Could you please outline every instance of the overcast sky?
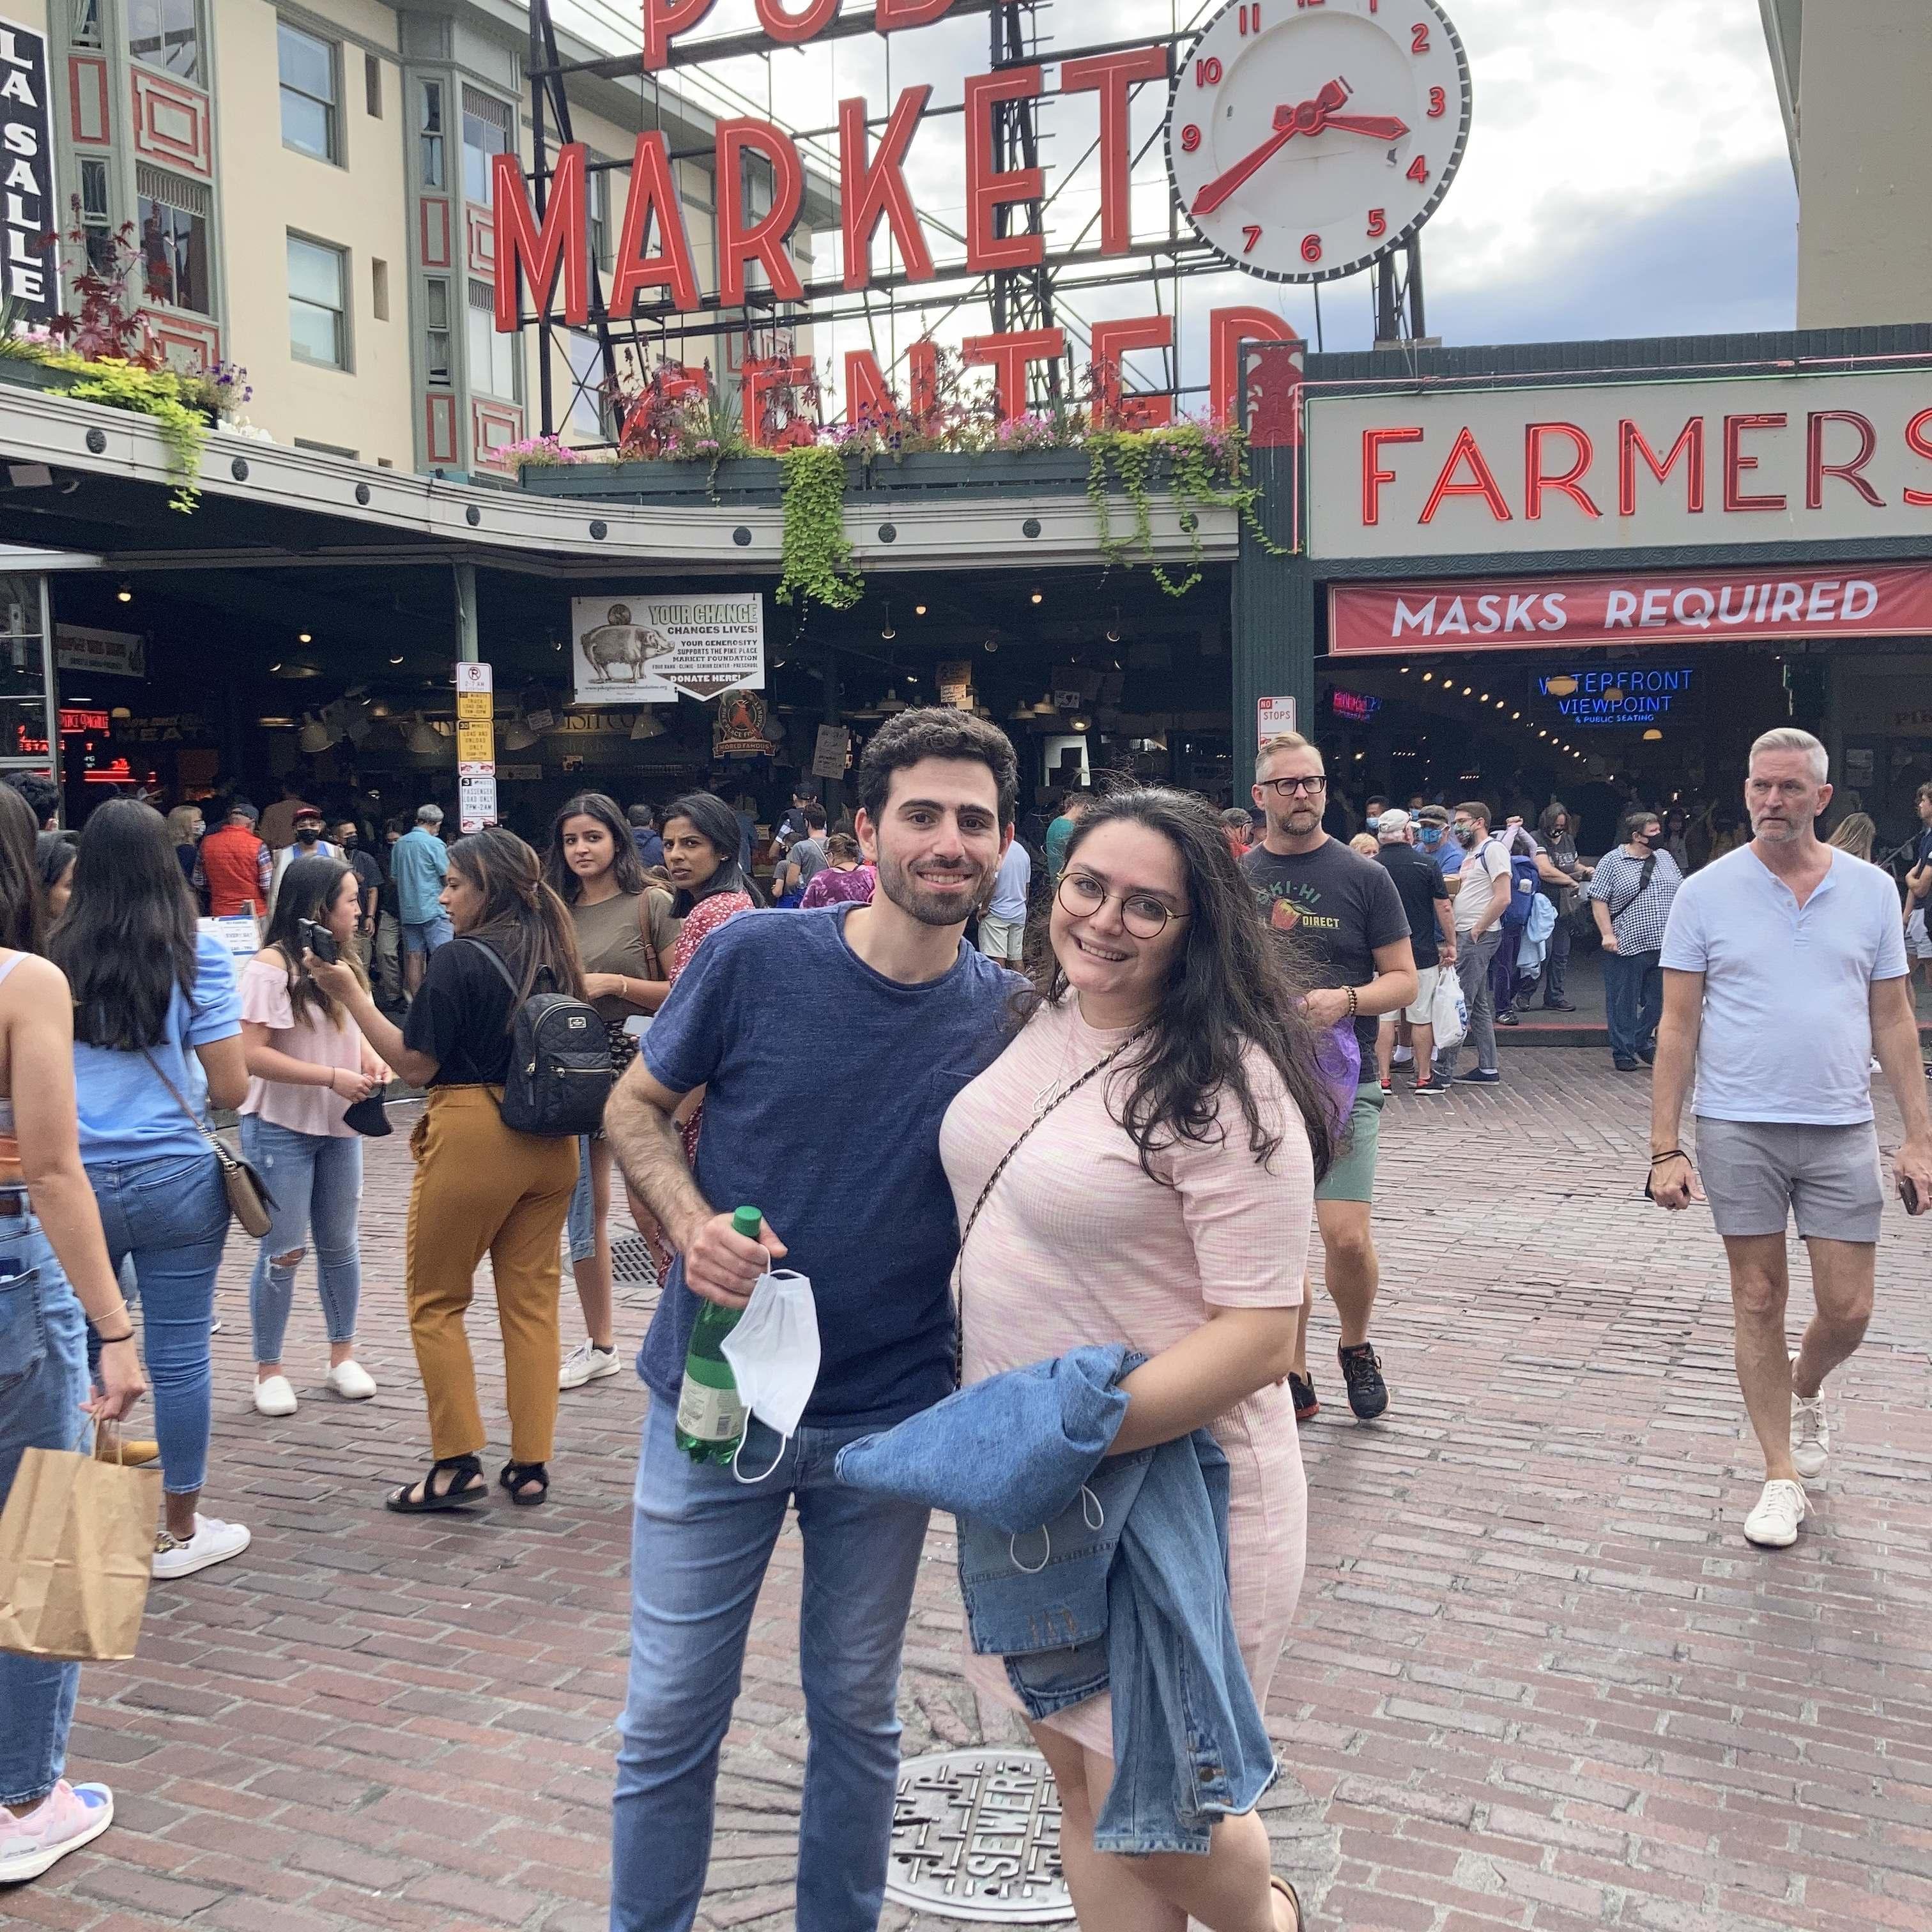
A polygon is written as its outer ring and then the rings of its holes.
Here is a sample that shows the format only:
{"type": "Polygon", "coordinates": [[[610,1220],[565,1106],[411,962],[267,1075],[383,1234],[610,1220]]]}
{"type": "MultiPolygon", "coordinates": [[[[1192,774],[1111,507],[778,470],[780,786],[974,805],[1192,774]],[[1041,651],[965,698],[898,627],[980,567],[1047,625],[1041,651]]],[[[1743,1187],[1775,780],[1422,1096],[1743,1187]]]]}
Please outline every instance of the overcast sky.
{"type": "MultiPolygon", "coordinates": [[[[1470,145],[1456,182],[1424,236],[1429,330],[1451,344],[1790,328],[1794,322],[1796,198],[1756,0],[1685,0],[1633,7],[1625,0],[1448,0],[1472,64],[1475,103],[1470,145]]],[[[880,40],[868,35],[676,76],[696,96],[730,86],[794,128],[820,128],[836,120],[838,98],[862,92],[876,115],[908,83],[931,82],[935,106],[958,103],[962,77],[986,67],[988,22],[982,15],[880,40]]],[[[1042,106],[1053,206],[1048,245],[1068,248],[1098,206],[1092,166],[1078,166],[1094,135],[1094,96],[1042,106]]],[[[1272,308],[1316,340],[1314,294],[1232,273],[1189,282],[1179,293],[1184,381],[1204,380],[1207,310],[1237,302],[1272,308]]],[[[1048,57],[1084,39],[1110,41],[1168,30],[1171,0],[1061,0],[1038,10],[1048,57]]],[[[922,127],[907,170],[923,215],[956,231],[963,219],[961,122],[956,115],[922,127]]],[[[1330,349],[1366,346],[1371,333],[1369,278],[1323,285],[1322,337],[1330,349]]],[[[638,45],[632,0],[553,0],[560,26],[601,22],[606,44],[638,45]]],[[[1166,233],[1169,190],[1157,140],[1135,172],[1136,236],[1166,233]]],[[[1145,284],[1067,298],[1070,321],[1152,312],[1152,288],[1145,284]]],[[[903,348],[928,324],[908,311],[890,316],[881,297],[874,334],[881,349],[903,348]]],[[[718,0],[702,35],[754,26],[752,0],[718,0]]],[[[1134,112],[1136,148],[1160,128],[1166,102],[1148,88],[1134,112]]],[[[863,323],[819,331],[820,362],[867,340],[863,323]]],[[[934,332],[948,340],[988,326],[982,306],[939,321],[934,332]]],[[[838,236],[820,236],[814,273],[836,272],[838,236]]],[[[934,233],[934,256],[957,260],[959,245],[934,233]]],[[[1181,0],[1179,24],[1196,16],[1196,0],[1181,0]]]]}

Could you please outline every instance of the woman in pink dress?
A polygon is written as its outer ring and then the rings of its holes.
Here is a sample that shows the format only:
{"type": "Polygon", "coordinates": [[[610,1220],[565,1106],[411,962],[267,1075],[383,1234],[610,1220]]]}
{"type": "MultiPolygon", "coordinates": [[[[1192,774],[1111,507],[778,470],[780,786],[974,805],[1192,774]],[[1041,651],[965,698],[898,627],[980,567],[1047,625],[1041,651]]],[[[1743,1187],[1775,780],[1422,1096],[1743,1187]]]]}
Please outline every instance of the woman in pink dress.
{"type": "MultiPolygon", "coordinates": [[[[664,813],[662,830],[665,869],[676,892],[673,910],[683,922],[668,968],[668,983],[674,987],[706,937],[737,914],[754,909],[758,904],[751,883],[736,862],[741,826],[732,808],[710,794],[698,792],[676,800],[664,813]]],[[[688,1096],[679,1122],[686,1160],[694,1165],[702,1108],[702,1090],[688,1096]]],[[[662,1279],[670,1264],[671,1255],[654,1222],[644,1231],[662,1279]]]]}
{"type": "MultiPolygon", "coordinates": [[[[1311,1035],[1240,879],[1218,817],[1201,801],[1171,790],[1117,794],[1086,814],[1070,841],[1023,1025],[999,1060],[960,1094],[946,1115],[940,1146],[966,1238],[957,1276],[968,1382],[1094,1344],[1125,1342],[1151,1358],[1123,1382],[1130,1402],[1112,1453],[1127,1454],[1209,1426],[1230,1460],[1229,1582],[1235,1629],[1258,1701],[1264,1699],[1295,1608],[1305,1557],[1306,1490],[1286,1375],[1292,1358],[1316,1176],[1328,1165],[1330,1130],[1311,1035]]],[[[1268,1832],[1255,1811],[1218,1822],[1209,1856],[1101,1854],[1092,1833],[1113,1776],[1111,1704],[1104,1694],[1030,1725],[1060,1788],[1062,1860],[1081,1924],[1114,1932],[1185,1932],[1190,1916],[1214,1932],[1297,1932],[1302,1918],[1292,1886],[1270,1875],[1268,1832]]],[[[968,1655],[966,1672],[981,1696],[1021,1711],[1000,1658],[968,1655]]]]}

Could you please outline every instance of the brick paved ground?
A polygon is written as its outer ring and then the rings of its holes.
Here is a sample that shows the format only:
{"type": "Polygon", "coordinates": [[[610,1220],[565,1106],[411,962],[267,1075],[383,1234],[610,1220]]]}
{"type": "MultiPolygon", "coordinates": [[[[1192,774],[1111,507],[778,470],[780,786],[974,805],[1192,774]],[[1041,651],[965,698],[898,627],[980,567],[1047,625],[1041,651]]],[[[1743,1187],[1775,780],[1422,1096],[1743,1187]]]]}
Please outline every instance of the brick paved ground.
{"type": "MultiPolygon", "coordinates": [[[[1838,1389],[1839,1456],[1796,1551],[1755,1553],[1737,1533],[1752,1466],[1731,1372],[1720,1249],[1708,1228],[1638,1202],[1647,1087],[1586,1052],[1511,1055],[1505,1089],[1395,1105],[1385,1127],[1384,1347],[1396,1399],[1390,1421],[1365,1430],[1328,1411],[1304,1436],[1312,1486],[1309,1584],[1268,1710],[1288,1774],[1269,1802],[1279,1852],[1325,1928],[1424,1932],[1612,1925],[1656,1932],[1852,1932],[1932,1926],[1932,1421],[1927,1412],[1926,1228],[1888,1220],[1873,1334],[1838,1389]]],[[[43,1882],[0,1900],[0,1921],[103,1932],[182,1922],[242,1932],[602,1927],[612,1717],[623,1682],[626,1498],[642,1396],[627,1378],[566,1399],[554,1505],[427,1526],[382,1514],[378,1492],[417,1457],[420,1420],[400,1312],[397,1256],[407,1157],[401,1137],[374,1146],[365,1354],[385,1385],[375,1404],[350,1408],[315,1393],[325,1358],[310,1301],[288,1351],[304,1406],[292,1420],[265,1423],[248,1411],[240,1252],[225,1273],[212,1508],[250,1522],[256,1540],[244,1559],[155,1593],[140,1660],[85,1673],[73,1771],[116,1784],[119,1827],[43,1882]]],[[[787,1537],[765,1594],[734,1731],[706,1923],[716,1928],[787,1926],[803,1736],[794,1659],[797,1544],[787,1537]]],[[[950,1537],[935,1529],[909,1646],[904,1699],[908,1754],[979,1739],[980,1718],[958,1678],[950,1537]]]]}

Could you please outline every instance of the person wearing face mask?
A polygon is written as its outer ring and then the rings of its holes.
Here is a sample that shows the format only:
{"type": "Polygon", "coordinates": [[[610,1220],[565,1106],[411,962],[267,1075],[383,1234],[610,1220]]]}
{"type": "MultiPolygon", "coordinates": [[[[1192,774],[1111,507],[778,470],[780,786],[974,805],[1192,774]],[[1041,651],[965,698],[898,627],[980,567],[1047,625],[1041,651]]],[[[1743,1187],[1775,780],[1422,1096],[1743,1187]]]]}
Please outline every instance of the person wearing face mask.
{"type": "Polygon", "coordinates": [[[274,852],[269,903],[272,908],[279,896],[280,882],[290,865],[301,858],[319,856],[340,860],[344,856],[341,848],[324,837],[325,817],[320,808],[304,805],[296,812],[292,826],[292,842],[274,852]]]}
{"type": "Polygon", "coordinates": [[[1659,814],[1639,806],[1626,813],[1622,828],[1624,843],[1600,860],[1585,890],[1602,940],[1607,1022],[1614,1066],[1619,1072],[1631,1072],[1654,1060],[1656,1031],[1662,1015],[1664,988],[1659,959],[1670,910],[1683,877],[1663,844],[1659,814]]]}
{"type": "Polygon", "coordinates": [[[356,877],[358,897],[358,913],[351,944],[357,960],[364,968],[365,976],[371,976],[374,942],[382,880],[381,868],[372,854],[362,848],[362,828],[354,818],[343,818],[333,826],[335,844],[356,877]]]}
{"type": "Polygon", "coordinates": [[[1449,814],[1444,807],[1424,805],[1414,814],[1417,848],[1425,856],[1435,861],[1446,879],[1454,876],[1460,868],[1462,854],[1461,847],[1449,836],[1449,814]]]}
{"type": "MultiPolygon", "coordinates": [[[[804,1573],[799,1650],[808,1738],[802,1790],[795,1922],[805,1932],[875,1926],[883,1904],[898,1775],[899,1658],[928,1523],[924,1507],[868,1496],[836,1484],[833,1457],[847,1443],[932,1406],[952,1389],[954,1334],[948,1286],[958,1236],[938,1142],[946,1104],[1000,1052],[1016,977],[962,941],[968,916],[986,898],[1011,832],[1018,782],[1013,748],[995,726],[951,709],[903,710],[872,735],[857,770],[856,837],[879,874],[872,903],[736,916],[716,926],[671,990],[605,1111],[604,1130],[623,1172],[662,1225],[676,1254],[639,1364],[652,1396],[634,1483],[631,1661],[614,1804],[611,1932],[662,1932],[692,1924],[706,1882],[718,1767],[759,1587],[794,1505],[804,1573]],[[779,1257],[815,1291],[820,1366],[805,1409],[788,1438],[754,1412],[737,1472],[687,1456],[675,1438],[680,1390],[700,1299],[740,1310],[779,1257]],[[676,1123],[690,1095],[703,1089],[705,1125],[689,1161],[676,1123]],[[733,1210],[751,1203],[764,1213],[758,1240],[734,1231],[733,1210]],[[842,1160],[801,1159],[805,1145],[846,1150],[842,1160]]],[[[704,846],[704,878],[736,872],[732,832],[686,799],[665,813],[666,862],[685,897],[697,883],[694,840],[704,846]]],[[[709,901],[693,900],[679,951],[709,901]]]]}

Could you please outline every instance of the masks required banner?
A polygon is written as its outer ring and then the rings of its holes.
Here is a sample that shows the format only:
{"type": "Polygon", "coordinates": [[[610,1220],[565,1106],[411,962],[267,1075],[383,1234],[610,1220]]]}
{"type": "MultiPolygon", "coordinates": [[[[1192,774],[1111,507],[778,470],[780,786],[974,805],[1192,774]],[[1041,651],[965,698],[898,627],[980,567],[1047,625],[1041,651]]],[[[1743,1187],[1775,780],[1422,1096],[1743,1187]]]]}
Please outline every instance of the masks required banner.
{"type": "Polygon", "coordinates": [[[600,706],[667,703],[682,695],[706,700],[734,688],[762,688],[764,680],[764,614],[761,594],[734,595],[624,596],[575,598],[572,605],[575,702],[600,706]]]}

